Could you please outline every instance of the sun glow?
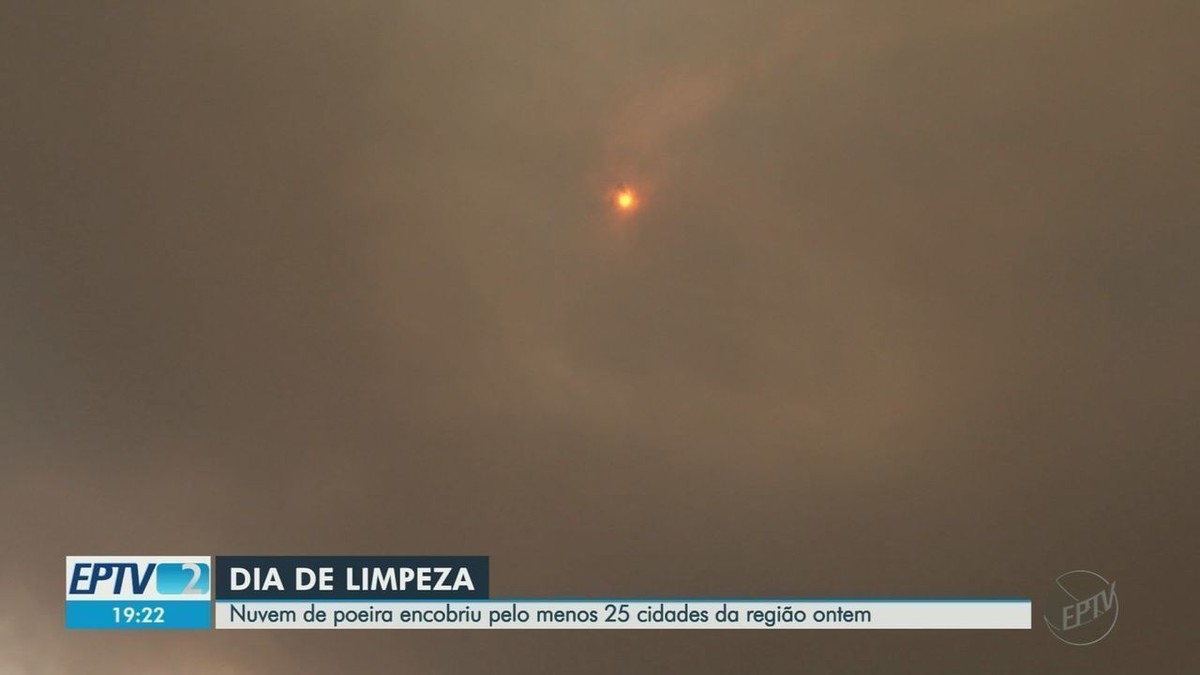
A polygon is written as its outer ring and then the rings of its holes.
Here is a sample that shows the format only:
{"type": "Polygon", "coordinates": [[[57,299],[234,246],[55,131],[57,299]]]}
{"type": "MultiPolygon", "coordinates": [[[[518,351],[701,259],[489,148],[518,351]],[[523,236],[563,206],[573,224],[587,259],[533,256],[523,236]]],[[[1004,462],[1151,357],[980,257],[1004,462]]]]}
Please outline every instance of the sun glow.
{"type": "Polygon", "coordinates": [[[618,210],[626,212],[634,210],[638,204],[638,197],[635,191],[631,188],[622,186],[614,193],[614,202],[618,210]]]}

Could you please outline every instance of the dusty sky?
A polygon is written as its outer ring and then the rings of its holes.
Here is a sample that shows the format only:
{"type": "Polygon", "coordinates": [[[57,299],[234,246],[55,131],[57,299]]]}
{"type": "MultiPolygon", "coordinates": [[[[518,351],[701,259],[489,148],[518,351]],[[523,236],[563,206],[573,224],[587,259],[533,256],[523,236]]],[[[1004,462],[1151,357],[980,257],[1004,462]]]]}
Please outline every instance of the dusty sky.
{"type": "Polygon", "coordinates": [[[272,2],[242,3],[5,2],[0,10],[0,641],[0,674],[818,672],[1183,672],[1196,665],[1193,610],[1180,604],[1195,584],[1200,383],[1200,5],[1190,1],[770,2],[272,2]],[[1119,581],[1120,621],[1108,640],[1087,650],[1062,646],[1043,628],[1021,633],[683,632],[68,634],[62,628],[62,555],[172,553],[491,554],[494,596],[712,596],[1043,595],[1057,574],[1084,566],[1119,581]],[[638,187],[644,203],[634,218],[616,218],[606,196],[622,180],[638,187]]]}

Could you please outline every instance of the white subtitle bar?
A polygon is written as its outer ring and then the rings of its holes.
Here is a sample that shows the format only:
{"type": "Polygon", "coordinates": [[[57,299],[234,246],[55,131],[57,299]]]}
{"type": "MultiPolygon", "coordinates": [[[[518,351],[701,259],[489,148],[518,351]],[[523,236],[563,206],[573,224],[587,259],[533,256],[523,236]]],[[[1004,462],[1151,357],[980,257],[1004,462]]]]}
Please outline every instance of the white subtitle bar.
{"type": "Polygon", "coordinates": [[[215,602],[215,626],[219,629],[743,629],[936,629],[1026,630],[1031,628],[1031,601],[1022,599],[1004,600],[768,600],[491,600],[465,601],[338,602],[334,601],[221,601],[215,602]]]}

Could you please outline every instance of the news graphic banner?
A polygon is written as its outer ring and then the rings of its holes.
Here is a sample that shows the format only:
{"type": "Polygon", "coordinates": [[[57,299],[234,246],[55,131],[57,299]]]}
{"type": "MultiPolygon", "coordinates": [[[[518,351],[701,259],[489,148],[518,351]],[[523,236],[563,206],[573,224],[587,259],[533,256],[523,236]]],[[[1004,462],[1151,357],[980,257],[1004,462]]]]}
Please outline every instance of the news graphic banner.
{"type": "Polygon", "coordinates": [[[727,629],[957,629],[1030,630],[1032,605],[1028,599],[951,598],[825,599],[650,599],[491,598],[489,592],[489,560],[486,556],[163,557],[67,557],[66,627],[72,629],[727,629]]]}
{"type": "Polygon", "coordinates": [[[211,576],[210,558],[206,556],[163,557],[68,556],[66,560],[66,627],[77,629],[207,629],[212,627],[211,576]]]}

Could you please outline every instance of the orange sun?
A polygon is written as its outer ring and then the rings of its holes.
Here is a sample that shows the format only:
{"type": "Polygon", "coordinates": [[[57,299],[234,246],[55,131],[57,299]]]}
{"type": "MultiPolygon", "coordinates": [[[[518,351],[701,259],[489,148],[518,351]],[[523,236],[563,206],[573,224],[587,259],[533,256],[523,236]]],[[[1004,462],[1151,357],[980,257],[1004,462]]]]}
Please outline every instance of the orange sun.
{"type": "Polygon", "coordinates": [[[636,192],[631,188],[623,186],[616,191],[614,198],[614,202],[617,208],[621,211],[628,212],[633,210],[637,207],[638,199],[636,192]]]}

